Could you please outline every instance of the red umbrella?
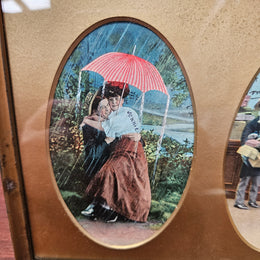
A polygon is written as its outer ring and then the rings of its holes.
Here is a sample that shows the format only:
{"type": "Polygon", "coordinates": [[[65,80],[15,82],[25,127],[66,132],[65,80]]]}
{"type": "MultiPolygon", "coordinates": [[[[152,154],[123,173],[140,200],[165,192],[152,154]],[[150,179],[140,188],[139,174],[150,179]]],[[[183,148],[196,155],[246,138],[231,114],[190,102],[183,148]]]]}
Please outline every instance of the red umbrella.
{"type": "Polygon", "coordinates": [[[105,81],[114,81],[127,83],[139,89],[144,93],[150,90],[157,90],[162,92],[168,95],[168,92],[162,78],[160,74],[154,65],[147,61],[141,58],[131,54],[122,53],[118,52],[111,52],[103,55],[94,60],[84,67],[81,71],[87,70],[92,71],[98,73],[103,77],[105,81]]]}

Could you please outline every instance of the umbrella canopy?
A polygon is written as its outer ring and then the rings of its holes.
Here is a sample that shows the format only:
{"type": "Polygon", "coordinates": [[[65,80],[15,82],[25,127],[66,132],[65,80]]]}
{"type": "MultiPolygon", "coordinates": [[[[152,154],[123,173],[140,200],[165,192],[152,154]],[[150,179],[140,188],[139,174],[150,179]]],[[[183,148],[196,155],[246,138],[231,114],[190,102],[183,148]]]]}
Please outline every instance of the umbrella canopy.
{"type": "Polygon", "coordinates": [[[136,87],[144,93],[151,90],[157,90],[162,92],[168,95],[167,89],[160,74],[154,65],[147,61],[135,55],[117,52],[111,52],[103,55],[94,60],[84,67],[81,71],[89,70],[98,73],[103,77],[105,81],[112,81],[123,82],[136,87]]]}

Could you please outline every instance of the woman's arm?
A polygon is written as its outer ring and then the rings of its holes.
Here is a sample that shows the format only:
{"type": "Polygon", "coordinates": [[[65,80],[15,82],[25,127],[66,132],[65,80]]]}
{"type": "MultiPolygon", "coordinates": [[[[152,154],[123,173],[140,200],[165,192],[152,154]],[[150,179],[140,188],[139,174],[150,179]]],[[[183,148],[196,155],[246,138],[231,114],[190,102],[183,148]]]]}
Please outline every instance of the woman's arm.
{"type": "Polygon", "coordinates": [[[104,130],[101,123],[104,120],[97,120],[99,119],[97,115],[93,115],[89,116],[85,116],[81,124],[80,125],[81,130],[83,126],[87,124],[88,125],[93,127],[99,130],[104,131],[104,130]]]}
{"type": "Polygon", "coordinates": [[[102,126],[101,122],[92,120],[87,118],[85,119],[84,117],[84,123],[89,125],[99,130],[104,131],[103,127],[102,126]]]}
{"type": "Polygon", "coordinates": [[[82,123],[80,124],[80,128],[81,128],[86,124],[87,124],[88,121],[86,120],[98,121],[103,122],[104,120],[105,119],[95,114],[92,115],[88,116],[86,116],[84,117],[82,123]]]}
{"type": "Polygon", "coordinates": [[[116,138],[110,137],[106,137],[105,140],[106,143],[108,144],[112,143],[115,139],[116,138]]]}

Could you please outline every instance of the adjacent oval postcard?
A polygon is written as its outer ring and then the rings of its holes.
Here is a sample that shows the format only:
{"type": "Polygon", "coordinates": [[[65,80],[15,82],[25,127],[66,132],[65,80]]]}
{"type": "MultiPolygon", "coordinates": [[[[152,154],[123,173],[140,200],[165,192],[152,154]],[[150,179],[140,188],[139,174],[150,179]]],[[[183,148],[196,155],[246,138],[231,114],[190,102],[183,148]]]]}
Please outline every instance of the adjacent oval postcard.
{"type": "Polygon", "coordinates": [[[188,180],[193,157],[194,139],[194,123],[192,101],[186,75],[176,54],[165,38],[149,26],[139,21],[125,18],[121,20],[117,19],[104,21],[85,31],[73,44],[64,57],[54,81],[51,96],[52,104],[49,122],[49,149],[54,175],[61,194],[67,206],[80,225],[86,230],[86,234],[96,242],[109,247],[131,247],[140,245],[157,235],[171,219],[178,207],[188,180]]]}
{"type": "Polygon", "coordinates": [[[250,85],[250,88],[246,94],[240,106],[233,125],[227,149],[224,177],[227,201],[232,220],[239,232],[246,241],[257,249],[260,249],[260,242],[259,237],[260,229],[259,225],[260,201],[260,193],[259,189],[260,179],[260,98],[260,76],[258,72],[250,85]]]}

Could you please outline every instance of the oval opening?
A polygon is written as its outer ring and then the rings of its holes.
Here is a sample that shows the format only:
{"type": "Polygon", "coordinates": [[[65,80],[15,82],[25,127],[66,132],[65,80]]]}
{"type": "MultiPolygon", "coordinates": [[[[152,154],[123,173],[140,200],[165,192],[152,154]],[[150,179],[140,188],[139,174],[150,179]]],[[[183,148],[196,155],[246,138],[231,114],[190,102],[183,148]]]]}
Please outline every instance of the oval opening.
{"type": "Polygon", "coordinates": [[[159,233],[174,214],[181,199],[188,180],[193,156],[194,140],[194,123],[192,102],[187,77],[177,55],[166,39],[153,28],[142,22],[131,18],[116,18],[103,21],[91,27],[78,37],[64,56],[54,80],[51,96],[52,104],[49,122],[49,149],[54,175],[60,192],[67,206],[80,225],[86,230],[89,237],[106,246],[135,246],[149,240],[159,233]],[[119,104],[123,97],[124,102],[117,112],[112,102],[119,104]],[[111,144],[106,138],[106,134],[115,139],[111,144]],[[110,95],[117,88],[117,95],[110,95]],[[94,113],[94,117],[84,118],[94,113]],[[129,93],[125,98],[123,93],[129,93]],[[100,132],[96,127],[102,127],[100,132]]]}
{"type": "Polygon", "coordinates": [[[260,192],[258,187],[260,183],[260,165],[257,158],[259,151],[258,145],[260,142],[257,140],[260,136],[260,120],[259,122],[260,110],[259,102],[260,100],[260,88],[259,71],[249,85],[249,89],[243,99],[236,116],[232,128],[227,149],[225,165],[224,176],[226,195],[229,211],[234,224],[243,239],[256,248],[260,249],[259,234],[260,230],[259,225],[259,213],[260,207],[258,208],[260,197],[260,192]]]}

